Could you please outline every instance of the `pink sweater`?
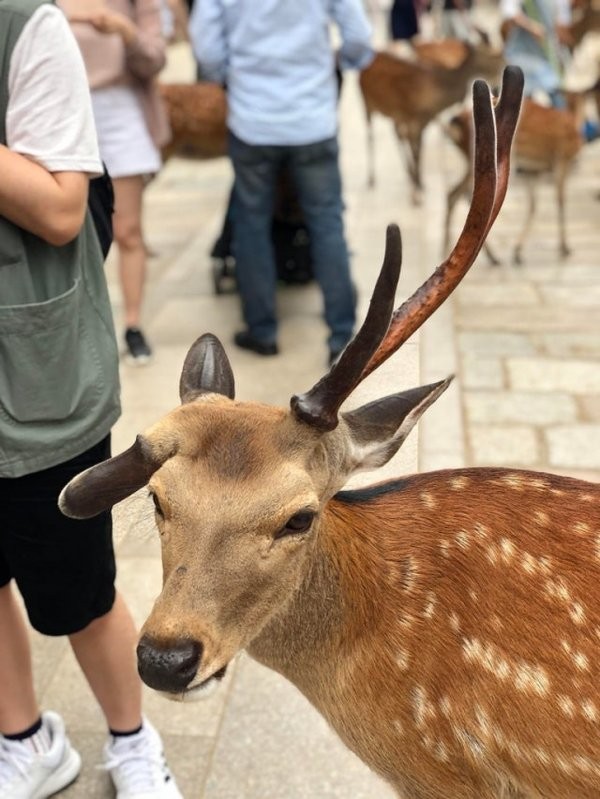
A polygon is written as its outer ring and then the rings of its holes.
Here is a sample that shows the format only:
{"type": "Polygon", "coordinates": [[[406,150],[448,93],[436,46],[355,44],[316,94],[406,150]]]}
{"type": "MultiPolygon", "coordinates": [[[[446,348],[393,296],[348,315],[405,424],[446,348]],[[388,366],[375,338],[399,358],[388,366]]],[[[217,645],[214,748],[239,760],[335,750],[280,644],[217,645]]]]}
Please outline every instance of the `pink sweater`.
{"type": "Polygon", "coordinates": [[[71,13],[107,8],[128,16],[136,25],[137,35],[134,41],[127,47],[120,35],[100,33],[89,23],[71,23],[72,30],[78,42],[85,64],[91,90],[116,85],[131,85],[140,96],[149,129],[156,144],[160,147],[169,139],[169,127],[153,79],[164,66],[166,58],[166,44],[162,35],[159,0],[57,0],[57,4],[69,19],[71,13]]]}
{"type": "Polygon", "coordinates": [[[158,0],[106,0],[102,3],[97,0],[58,0],[58,4],[69,18],[70,14],[88,9],[93,10],[104,7],[129,17],[136,25],[138,32],[137,37],[131,45],[126,47],[121,37],[117,34],[106,34],[98,32],[92,25],[85,23],[72,23],[72,28],[84,57],[91,89],[130,82],[137,77],[142,80],[151,78],[164,67],[166,46],[161,31],[161,21],[158,0]]]}

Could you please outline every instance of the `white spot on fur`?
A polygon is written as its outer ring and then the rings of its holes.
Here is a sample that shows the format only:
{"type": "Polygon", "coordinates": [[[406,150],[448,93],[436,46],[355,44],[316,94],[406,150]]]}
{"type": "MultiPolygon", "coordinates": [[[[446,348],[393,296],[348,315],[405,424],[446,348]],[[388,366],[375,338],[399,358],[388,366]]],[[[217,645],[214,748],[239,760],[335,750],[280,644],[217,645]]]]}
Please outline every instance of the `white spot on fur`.
{"type": "Polygon", "coordinates": [[[455,539],[459,547],[464,551],[468,550],[470,543],[469,535],[467,531],[461,530],[456,535],[455,539]]]}
{"type": "Polygon", "coordinates": [[[526,483],[521,475],[517,473],[511,473],[504,475],[500,478],[500,482],[515,490],[522,491],[526,487],[526,483]]]}
{"type": "Polygon", "coordinates": [[[476,638],[469,639],[463,638],[463,655],[467,661],[481,665],[486,671],[495,675],[501,682],[511,679],[518,690],[525,693],[533,693],[542,696],[548,692],[550,681],[545,671],[542,667],[523,661],[511,662],[498,647],[491,643],[484,643],[476,638]]]}
{"type": "Polygon", "coordinates": [[[431,718],[435,717],[436,713],[434,705],[428,700],[426,690],[421,686],[416,686],[411,693],[412,698],[413,714],[415,721],[417,727],[422,727],[431,718]]]}
{"type": "Polygon", "coordinates": [[[450,558],[450,542],[446,539],[441,539],[440,542],[440,548],[443,558],[450,558]]]}
{"type": "Polygon", "coordinates": [[[437,506],[437,501],[430,492],[422,492],[420,495],[421,500],[428,510],[434,510],[437,506]]]}
{"type": "Polygon", "coordinates": [[[452,612],[449,617],[450,625],[452,629],[456,632],[460,632],[460,621],[458,616],[456,612],[452,612]]]}
{"type": "Polygon", "coordinates": [[[579,521],[573,525],[573,529],[576,535],[586,535],[591,532],[591,528],[589,524],[585,522],[579,521]]]}
{"type": "Polygon", "coordinates": [[[483,523],[477,522],[474,526],[474,533],[476,538],[481,542],[489,537],[489,530],[483,523]]]}
{"type": "Polygon", "coordinates": [[[592,700],[584,700],[581,704],[583,715],[591,722],[597,722],[598,718],[598,712],[596,707],[592,700]]]}
{"type": "Polygon", "coordinates": [[[534,513],[534,518],[540,525],[547,526],[550,524],[550,518],[547,512],[538,509],[534,513]]]}
{"type": "Polygon", "coordinates": [[[437,602],[437,598],[434,592],[429,591],[427,597],[427,603],[424,609],[423,614],[424,618],[432,619],[435,613],[435,609],[437,602]]]}
{"type": "Polygon", "coordinates": [[[571,618],[575,624],[580,625],[584,623],[585,619],[585,612],[583,606],[578,602],[574,602],[571,606],[569,612],[571,618]]]}
{"type": "Polygon", "coordinates": [[[504,538],[500,542],[500,548],[502,552],[502,557],[504,561],[507,565],[510,563],[514,556],[516,550],[514,545],[510,539],[504,538]]]}
{"type": "Polygon", "coordinates": [[[401,671],[405,671],[409,668],[410,654],[405,649],[401,649],[398,654],[396,661],[401,671]]]}
{"type": "Polygon", "coordinates": [[[558,696],[558,705],[561,710],[567,717],[572,718],[575,716],[576,709],[575,704],[572,699],[564,695],[558,696]]]}
{"type": "Polygon", "coordinates": [[[462,490],[468,486],[469,482],[469,478],[463,476],[458,477],[454,478],[450,481],[450,486],[452,490],[457,491],[462,490]]]}
{"type": "Polygon", "coordinates": [[[589,671],[589,659],[585,653],[579,651],[573,653],[572,657],[575,665],[578,670],[583,671],[589,671]]]}
{"type": "Polygon", "coordinates": [[[442,715],[448,718],[451,716],[452,708],[451,703],[448,697],[444,696],[440,701],[439,704],[442,715]]]}

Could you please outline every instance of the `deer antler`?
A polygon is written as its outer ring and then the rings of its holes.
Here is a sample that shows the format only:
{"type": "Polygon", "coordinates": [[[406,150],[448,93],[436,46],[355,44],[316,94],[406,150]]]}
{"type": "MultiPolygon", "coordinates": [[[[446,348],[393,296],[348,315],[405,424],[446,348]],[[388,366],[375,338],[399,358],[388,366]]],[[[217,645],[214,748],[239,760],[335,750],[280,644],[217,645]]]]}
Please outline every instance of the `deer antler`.
{"type": "Polygon", "coordinates": [[[494,113],[489,89],[485,82],[478,80],[473,84],[473,111],[475,134],[474,188],[471,203],[464,227],[452,252],[420,288],[392,314],[393,298],[399,275],[401,256],[399,232],[396,226],[388,226],[385,257],[365,321],[356,336],[330,371],[308,393],[292,396],[291,407],[298,418],[323,431],[333,430],[337,425],[339,408],[355,387],[401,346],[445,300],[460,282],[475,260],[500,209],[506,193],[510,166],[510,149],[519,114],[523,87],[523,74],[518,67],[509,67],[504,70],[501,96],[494,113]]]}

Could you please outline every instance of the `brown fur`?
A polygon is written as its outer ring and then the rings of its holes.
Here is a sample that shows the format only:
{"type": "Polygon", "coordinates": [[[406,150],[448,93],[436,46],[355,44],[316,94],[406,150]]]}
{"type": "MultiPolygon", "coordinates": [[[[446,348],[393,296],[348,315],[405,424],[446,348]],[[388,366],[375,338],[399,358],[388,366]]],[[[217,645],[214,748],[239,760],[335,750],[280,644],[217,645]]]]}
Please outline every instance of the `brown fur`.
{"type": "Polygon", "coordinates": [[[200,82],[191,84],[161,84],[159,88],[166,107],[172,133],[172,137],[163,150],[162,155],[165,161],[174,155],[203,159],[209,159],[227,155],[227,131],[226,124],[227,104],[225,92],[221,86],[208,82],[200,82]]]}

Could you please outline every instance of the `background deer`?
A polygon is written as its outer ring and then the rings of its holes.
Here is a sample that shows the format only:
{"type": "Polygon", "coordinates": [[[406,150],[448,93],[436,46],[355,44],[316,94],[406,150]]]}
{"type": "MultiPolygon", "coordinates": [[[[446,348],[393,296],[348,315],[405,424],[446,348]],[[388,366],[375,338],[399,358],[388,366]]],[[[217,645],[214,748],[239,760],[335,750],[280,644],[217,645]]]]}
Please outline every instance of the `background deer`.
{"type": "Polygon", "coordinates": [[[242,648],[295,683],[356,753],[408,799],[556,799],[597,797],[600,783],[599,697],[600,607],[597,600],[600,491],[596,485],[562,477],[499,469],[471,469],[418,475],[351,492],[339,491],[351,473],[383,464],[392,457],[422,413],[448,387],[449,379],[393,395],[341,414],[340,407],[358,383],[392,354],[450,294],[473,262],[503,201],[508,177],[510,144],[518,112],[523,76],[510,69],[496,110],[497,148],[489,90],[479,81],[474,86],[477,141],[473,202],[462,235],[448,259],[419,290],[392,314],[393,300],[401,263],[398,228],[389,227],[384,263],[364,325],[332,370],[307,393],[293,397],[290,410],[234,400],[234,377],[221,345],[210,335],[197,340],[186,357],[180,381],[181,405],[136,439],[132,448],[75,478],[63,491],[60,507],[75,518],[95,514],[149,483],[161,539],[164,575],[162,591],[143,629],[138,651],[140,674],[151,687],[179,696],[192,697],[223,674],[228,662],[242,648]]]}
{"type": "MultiPolygon", "coordinates": [[[[551,174],[555,186],[558,218],[559,249],[561,256],[566,257],[571,253],[567,242],[565,208],[567,180],[575,159],[584,144],[574,114],[566,110],[543,106],[527,98],[523,105],[514,141],[514,162],[521,174],[527,189],[528,205],[523,225],[513,251],[513,260],[517,265],[522,263],[522,251],[532,226],[536,208],[536,189],[540,175],[551,174]]],[[[472,183],[472,143],[473,133],[470,114],[466,109],[451,119],[445,127],[445,132],[464,156],[467,169],[460,181],[447,192],[444,243],[445,249],[450,241],[450,229],[453,210],[458,200],[470,191],[472,183]]],[[[485,249],[492,264],[496,265],[500,262],[486,242],[485,249]]]]}
{"type": "Polygon", "coordinates": [[[162,97],[166,107],[172,134],[170,141],[163,147],[162,155],[164,162],[174,155],[193,158],[206,159],[227,156],[227,128],[226,124],[227,100],[225,90],[216,83],[203,81],[195,83],[166,83],[159,86],[162,97]]]}
{"type": "Polygon", "coordinates": [[[494,81],[499,77],[504,62],[501,52],[493,48],[486,42],[476,45],[464,45],[466,55],[457,66],[450,68],[432,60],[412,61],[384,52],[377,53],[372,63],[360,73],[360,86],[365,108],[367,125],[368,184],[374,187],[375,181],[372,122],[372,113],[379,113],[390,118],[393,122],[395,132],[405,151],[407,169],[412,187],[413,202],[419,202],[423,188],[421,178],[421,156],[423,132],[427,126],[440,112],[464,100],[470,82],[475,76],[494,81]]]}

